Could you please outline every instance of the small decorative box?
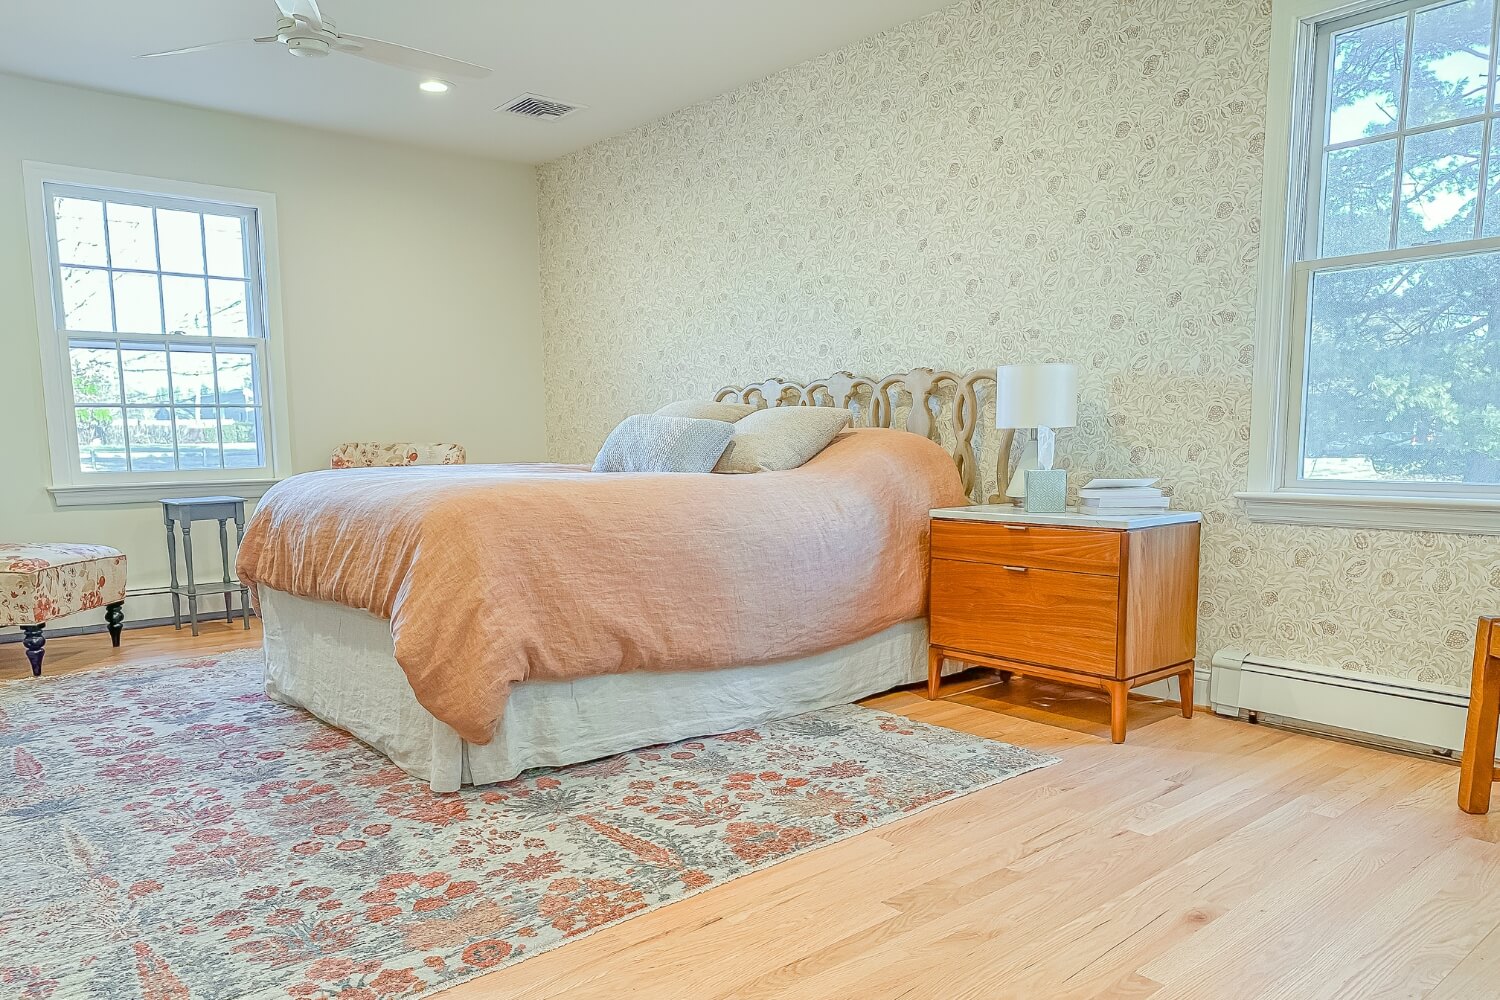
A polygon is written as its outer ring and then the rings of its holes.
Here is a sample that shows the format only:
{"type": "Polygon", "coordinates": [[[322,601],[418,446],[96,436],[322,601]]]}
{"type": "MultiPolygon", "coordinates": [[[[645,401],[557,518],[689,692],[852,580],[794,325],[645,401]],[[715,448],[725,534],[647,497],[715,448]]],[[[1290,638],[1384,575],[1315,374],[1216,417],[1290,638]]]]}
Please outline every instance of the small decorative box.
{"type": "Polygon", "coordinates": [[[1066,470],[1060,469],[1050,470],[1026,470],[1025,475],[1025,485],[1026,491],[1024,508],[1027,513],[1062,513],[1066,511],[1066,470]]]}

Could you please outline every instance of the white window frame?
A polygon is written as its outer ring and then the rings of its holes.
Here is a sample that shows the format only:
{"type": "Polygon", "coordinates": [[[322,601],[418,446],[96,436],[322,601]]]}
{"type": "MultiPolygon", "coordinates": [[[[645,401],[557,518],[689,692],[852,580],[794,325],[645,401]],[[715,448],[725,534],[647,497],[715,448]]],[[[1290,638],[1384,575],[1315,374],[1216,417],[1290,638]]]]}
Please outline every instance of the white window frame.
{"type": "MultiPolygon", "coordinates": [[[[1391,483],[1301,479],[1299,470],[1308,280],[1312,271],[1374,264],[1411,257],[1411,248],[1305,261],[1316,182],[1308,158],[1320,155],[1324,81],[1318,78],[1320,27],[1379,10],[1392,16],[1415,7],[1429,6],[1432,0],[1358,0],[1339,4],[1325,0],[1277,0],[1273,7],[1264,163],[1262,231],[1248,489],[1236,494],[1251,521],[1362,528],[1500,534],[1500,487],[1469,484],[1391,483]]],[[[1500,249],[1500,237],[1442,244],[1431,251],[1433,257],[1500,249]]],[[[1481,196],[1487,182],[1481,165],[1481,196]]]]}
{"type": "MultiPolygon", "coordinates": [[[[31,161],[24,161],[23,170],[52,479],[48,489],[59,507],[151,502],[190,491],[213,490],[257,498],[291,470],[277,247],[275,196],[267,193],[31,161]],[[250,260],[252,286],[258,286],[261,309],[248,302],[251,342],[259,338],[263,403],[260,417],[267,466],[251,470],[216,469],[151,472],[84,472],[80,463],[68,342],[60,310],[60,291],[55,284],[47,185],[96,189],[180,202],[250,209],[257,224],[258,260],[250,260]]],[[[183,342],[208,342],[207,337],[182,337],[183,342]]]]}

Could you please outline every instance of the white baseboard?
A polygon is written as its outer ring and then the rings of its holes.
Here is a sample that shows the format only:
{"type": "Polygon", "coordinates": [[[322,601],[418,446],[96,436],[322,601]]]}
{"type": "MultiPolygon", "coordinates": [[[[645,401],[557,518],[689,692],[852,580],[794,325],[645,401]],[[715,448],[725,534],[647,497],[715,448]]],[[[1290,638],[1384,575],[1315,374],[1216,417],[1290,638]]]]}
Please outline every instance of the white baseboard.
{"type": "Polygon", "coordinates": [[[1239,717],[1252,712],[1369,737],[1372,742],[1454,751],[1461,749],[1469,697],[1466,691],[1445,686],[1360,674],[1306,663],[1261,656],[1234,649],[1222,649],[1212,658],[1210,701],[1216,714],[1239,717]]]}

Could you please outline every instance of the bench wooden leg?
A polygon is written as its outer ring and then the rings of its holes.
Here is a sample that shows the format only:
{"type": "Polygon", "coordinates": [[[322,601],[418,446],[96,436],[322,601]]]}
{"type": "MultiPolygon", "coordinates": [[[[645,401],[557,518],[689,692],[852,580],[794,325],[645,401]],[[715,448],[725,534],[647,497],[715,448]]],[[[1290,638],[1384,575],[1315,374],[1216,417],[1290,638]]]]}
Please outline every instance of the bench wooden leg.
{"type": "Polygon", "coordinates": [[[35,625],[21,625],[23,636],[23,647],[31,668],[33,676],[41,676],[45,642],[44,630],[45,622],[35,625]]]}
{"type": "Polygon", "coordinates": [[[105,611],[105,619],[113,648],[120,646],[124,619],[123,610],[123,602],[116,602],[107,605],[105,611]]]}
{"type": "Polygon", "coordinates": [[[1500,658],[1489,655],[1492,624],[1488,619],[1480,623],[1476,639],[1476,646],[1461,768],[1458,798],[1459,807],[1469,814],[1486,814],[1489,810],[1492,782],[1494,777],[1497,724],[1500,720],[1500,658]]]}

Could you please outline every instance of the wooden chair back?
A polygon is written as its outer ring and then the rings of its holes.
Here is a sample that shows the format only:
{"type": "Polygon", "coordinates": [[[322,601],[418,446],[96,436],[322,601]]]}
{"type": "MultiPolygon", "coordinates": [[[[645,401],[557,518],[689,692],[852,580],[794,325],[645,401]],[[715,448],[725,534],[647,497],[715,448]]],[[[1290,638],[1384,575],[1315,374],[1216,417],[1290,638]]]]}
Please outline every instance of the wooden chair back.
{"type": "Polygon", "coordinates": [[[1500,617],[1486,617],[1479,620],[1476,636],[1474,663],[1461,769],[1458,803],[1465,812],[1479,814],[1488,813],[1492,783],[1494,779],[1497,725],[1500,721],[1500,617]]]}

